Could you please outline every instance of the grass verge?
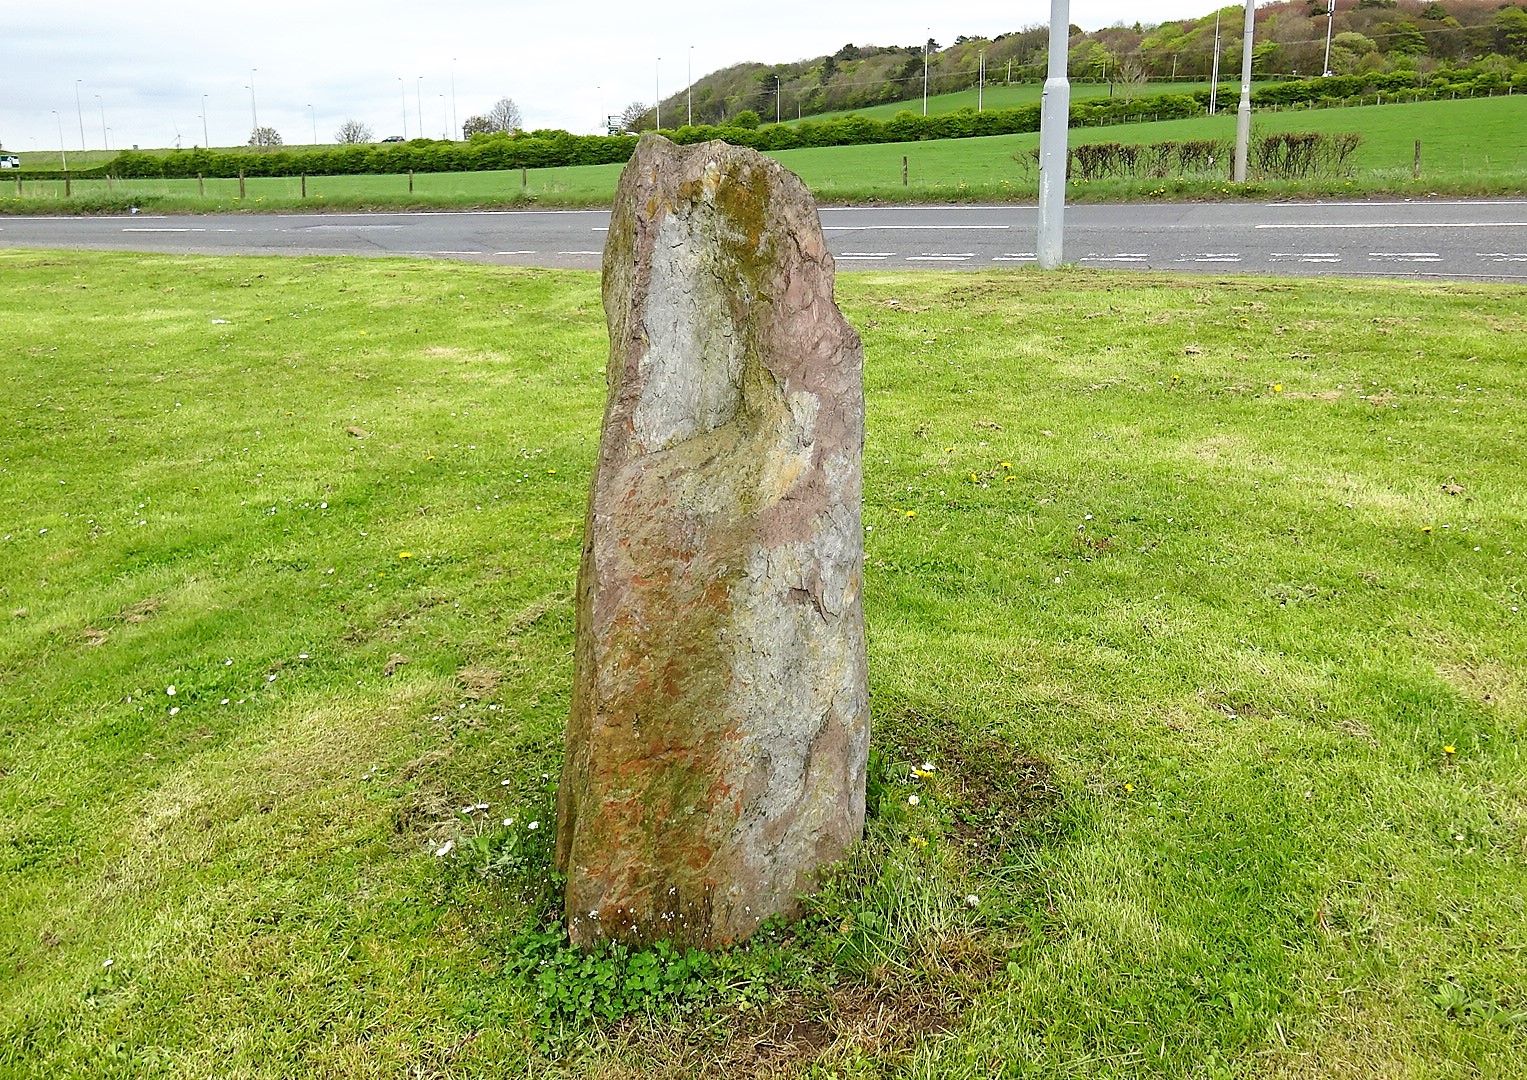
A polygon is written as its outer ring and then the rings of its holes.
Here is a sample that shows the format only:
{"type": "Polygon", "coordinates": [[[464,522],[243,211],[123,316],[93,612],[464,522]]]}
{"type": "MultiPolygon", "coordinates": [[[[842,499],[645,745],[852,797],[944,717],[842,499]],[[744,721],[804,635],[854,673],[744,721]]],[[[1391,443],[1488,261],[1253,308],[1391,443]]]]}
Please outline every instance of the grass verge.
{"type": "Polygon", "coordinates": [[[866,541],[877,812],[862,850],[834,873],[805,923],[682,980],[613,960],[595,975],[652,978],[654,987],[559,1004],[517,974],[525,957],[568,961],[533,935],[545,915],[547,777],[555,777],[570,676],[570,600],[603,387],[604,335],[594,275],[384,260],[224,259],[4,252],[0,548],[0,1073],[19,1076],[757,1076],[1498,1076],[1527,1073],[1527,786],[1521,418],[1527,403],[1520,290],[1479,285],[1149,277],[1086,272],[841,276],[840,299],[867,342],[866,541]]]}

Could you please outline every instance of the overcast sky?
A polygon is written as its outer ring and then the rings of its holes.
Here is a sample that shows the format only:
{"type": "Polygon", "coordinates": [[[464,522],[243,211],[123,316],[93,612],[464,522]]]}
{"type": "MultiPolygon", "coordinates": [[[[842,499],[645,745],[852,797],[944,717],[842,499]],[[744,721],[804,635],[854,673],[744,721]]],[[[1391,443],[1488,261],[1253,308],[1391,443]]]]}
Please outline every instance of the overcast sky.
{"type": "MultiPolygon", "coordinates": [[[[167,146],[204,144],[203,94],[205,98],[205,137],[214,147],[246,143],[256,117],[291,143],[329,143],[345,119],[362,120],[377,135],[440,136],[507,95],[519,104],[526,126],[593,132],[604,113],[617,113],[632,101],[652,102],[657,79],[665,97],[709,71],[743,61],[788,62],[834,51],[844,44],[914,45],[930,34],[946,46],[959,34],[990,36],[1048,22],[1049,4],[1040,0],[947,4],[898,0],[833,0],[811,5],[682,0],[648,3],[601,0],[424,0],[337,4],[323,0],[263,0],[257,3],[74,0],[55,4],[6,0],[0,19],[0,144],[9,151],[56,150],[61,140],[67,150],[167,146]]],[[[1091,30],[1123,20],[1151,22],[1203,14],[1215,5],[1205,0],[1072,0],[1070,21],[1091,30]]]]}

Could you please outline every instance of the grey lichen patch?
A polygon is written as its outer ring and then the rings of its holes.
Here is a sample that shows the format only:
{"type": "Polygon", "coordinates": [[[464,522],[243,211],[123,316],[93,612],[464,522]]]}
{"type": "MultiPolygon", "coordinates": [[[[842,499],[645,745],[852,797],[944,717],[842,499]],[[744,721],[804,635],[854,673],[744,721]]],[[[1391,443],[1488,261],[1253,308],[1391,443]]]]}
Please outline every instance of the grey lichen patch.
{"type": "Polygon", "coordinates": [[[863,545],[859,514],[863,412],[860,344],[832,302],[832,267],[809,196],[797,179],[756,153],[718,143],[682,149],[648,136],[622,176],[605,254],[604,295],[610,334],[609,389],[579,582],[574,698],[559,805],[558,864],[568,875],[567,912],[573,940],[673,938],[706,945],[737,941],[771,914],[790,911],[823,862],[839,857],[862,831],[868,715],[860,584],[863,545]]]}

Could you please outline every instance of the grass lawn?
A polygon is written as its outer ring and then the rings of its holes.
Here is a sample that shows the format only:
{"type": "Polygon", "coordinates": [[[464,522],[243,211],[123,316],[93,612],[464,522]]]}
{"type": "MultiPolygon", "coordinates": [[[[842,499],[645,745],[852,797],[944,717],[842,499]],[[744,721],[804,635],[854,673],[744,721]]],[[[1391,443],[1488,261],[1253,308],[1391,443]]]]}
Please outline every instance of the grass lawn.
{"type": "MultiPolygon", "coordinates": [[[[1437,192],[1459,195],[1520,194],[1527,191],[1527,95],[1257,113],[1253,134],[1286,131],[1359,132],[1365,139],[1352,160],[1352,176],[1300,181],[1259,180],[1238,187],[1222,179],[1071,182],[1067,196],[1074,200],[1181,198],[1358,196],[1368,194],[1426,195],[1437,192]],[[1422,141],[1421,179],[1413,179],[1414,143],[1422,141]]],[[[239,200],[237,179],[194,180],[74,181],[73,192],[79,206],[122,209],[132,198],[160,210],[201,211],[248,209],[447,207],[491,205],[608,206],[622,165],[547,169],[415,175],[411,193],[407,176],[309,177],[304,200],[300,178],[248,178],[245,200],[239,200]]],[[[1037,168],[1030,155],[1040,136],[1027,134],[966,139],[788,150],[773,155],[803,177],[823,203],[1034,200],[1037,196],[1037,168]],[[908,158],[908,184],[902,184],[902,157],[908,158]]],[[[1168,140],[1235,139],[1234,102],[1221,115],[1180,120],[1071,129],[1070,141],[1144,144],[1168,140]]],[[[0,213],[50,211],[62,196],[63,182],[27,182],[19,199],[13,186],[0,182],[0,213]]]]}
{"type": "Polygon", "coordinates": [[[862,851],[833,876],[807,921],[687,984],[680,1007],[654,997],[621,1023],[597,1023],[513,973],[546,903],[546,809],[569,699],[572,589],[604,385],[605,339],[596,275],[428,262],[0,252],[0,416],[0,1073],[7,1077],[759,1076],[910,1077],[1517,1077],[1527,1074],[1527,500],[1521,484],[1527,314],[1513,287],[1032,272],[840,276],[840,302],[866,342],[866,585],[878,805],[862,851]]]}

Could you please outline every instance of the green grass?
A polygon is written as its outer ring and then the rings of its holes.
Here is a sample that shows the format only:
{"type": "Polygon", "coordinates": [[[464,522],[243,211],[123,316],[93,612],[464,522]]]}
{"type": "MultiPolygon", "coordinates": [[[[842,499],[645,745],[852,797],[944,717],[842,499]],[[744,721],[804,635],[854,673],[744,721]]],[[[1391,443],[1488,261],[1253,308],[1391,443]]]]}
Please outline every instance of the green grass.
{"type": "MultiPolygon", "coordinates": [[[[982,94],[975,88],[944,94],[931,95],[927,100],[927,113],[933,116],[981,107],[987,110],[1009,109],[1040,103],[1043,91],[1043,82],[1011,83],[989,83],[982,94]]],[[[1210,88],[1210,81],[1153,81],[1128,87],[1121,83],[1112,84],[1071,80],[1070,89],[1072,101],[1114,97],[1140,97],[1167,94],[1189,94],[1210,88]]],[[[888,121],[902,111],[923,112],[921,97],[903,101],[819,114],[797,118],[788,116],[783,119],[790,123],[823,121],[853,115],[888,121]]],[[[1254,89],[1270,84],[1256,83],[1254,89]]],[[[1238,94],[1238,81],[1234,92],[1238,94]]],[[[1225,93],[1225,83],[1220,92],[1225,93]]]]}
{"type": "MultiPolygon", "coordinates": [[[[1527,96],[1256,113],[1255,131],[1361,132],[1365,140],[1353,159],[1352,176],[1305,181],[1254,180],[1238,188],[1224,180],[1149,179],[1070,184],[1067,196],[1073,200],[1446,194],[1503,195],[1527,193],[1527,96]],[[1414,143],[1422,141],[1421,179],[1413,179],[1414,143]]],[[[75,204],[91,210],[123,210],[133,200],[160,210],[219,211],[238,209],[342,209],[527,205],[590,207],[610,204],[621,165],[519,171],[415,175],[411,194],[406,176],[309,177],[304,200],[299,178],[249,178],[241,201],[236,180],[206,180],[204,197],[195,181],[74,181],[75,204]]],[[[803,177],[823,203],[1029,201],[1037,196],[1037,171],[1029,156],[1039,137],[1036,133],[968,139],[791,150],[773,155],[803,177]],[[908,158],[908,184],[902,184],[902,157],[908,158]]],[[[1216,117],[1072,129],[1070,142],[1150,142],[1208,138],[1234,140],[1234,107],[1216,117]]],[[[0,180],[0,213],[57,210],[62,182],[27,182],[23,199],[0,180]]]]}
{"type": "Polygon", "coordinates": [[[1512,1077],[1527,1074],[1527,632],[1527,516],[1520,452],[1527,396],[1520,289],[1489,286],[1035,272],[840,276],[840,302],[866,342],[866,598],[876,755],[936,767],[911,790],[891,772],[865,851],[835,879],[812,927],[764,950],[775,997],[572,1033],[549,1057],[537,1049],[536,1004],[507,973],[517,932],[537,919],[534,848],[522,878],[480,877],[461,853],[543,821],[571,684],[571,595],[604,385],[605,339],[595,275],[392,260],[217,259],[0,252],[0,416],[0,1075],[21,1077],[572,1076],[750,1076],[771,1060],[788,1074],[930,1077],[1512,1077]]]}

